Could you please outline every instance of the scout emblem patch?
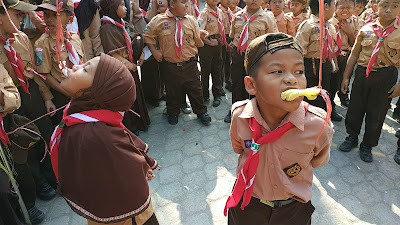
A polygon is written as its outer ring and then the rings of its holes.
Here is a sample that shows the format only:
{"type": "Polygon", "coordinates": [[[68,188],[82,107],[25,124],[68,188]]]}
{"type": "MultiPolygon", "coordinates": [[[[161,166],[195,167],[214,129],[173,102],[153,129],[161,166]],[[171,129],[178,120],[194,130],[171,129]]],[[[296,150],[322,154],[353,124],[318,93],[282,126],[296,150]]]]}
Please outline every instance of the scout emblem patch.
{"type": "Polygon", "coordinates": [[[161,4],[162,6],[162,1],[161,0],[158,2],[160,6],[161,4]]]}
{"type": "Polygon", "coordinates": [[[164,22],[164,26],[168,26],[168,22],[164,22]]]}
{"type": "Polygon", "coordinates": [[[36,65],[38,66],[42,65],[42,59],[43,61],[42,56],[43,49],[39,48],[37,48],[33,51],[35,51],[36,59],[36,65]]]}
{"type": "Polygon", "coordinates": [[[390,57],[393,57],[397,55],[397,50],[395,49],[393,49],[390,51],[389,52],[390,57]]]}
{"type": "Polygon", "coordinates": [[[292,178],[298,175],[302,169],[300,165],[297,163],[296,163],[292,165],[283,169],[283,170],[288,177],[291,178],[292,178]]]}
{"type": "Polygon", "coordinates": [[[316,26],[314,29],[316,30],[314,31],[319,31],[319,27],[316,26]]]}
{"type": "Polygon", "coordinates": [[[252,143],[252,140],[244,140],[245,148],[250,148],[252,143]]]}

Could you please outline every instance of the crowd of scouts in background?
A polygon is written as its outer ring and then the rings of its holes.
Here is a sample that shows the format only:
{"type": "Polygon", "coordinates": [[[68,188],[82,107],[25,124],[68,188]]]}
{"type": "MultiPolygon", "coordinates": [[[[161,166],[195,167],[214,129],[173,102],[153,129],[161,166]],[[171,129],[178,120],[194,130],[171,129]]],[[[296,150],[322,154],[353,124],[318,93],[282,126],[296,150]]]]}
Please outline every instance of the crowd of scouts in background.
{"type": "MultiPolygon", "coordinates": [[[[210,99],[210,74],[211,78],[212,107],[219,107],[226,90],[232,92],[232,111],[227,112],[224,122],[232,123],[231,132],[232,145],[236,151],[234,140],[241,138],[239,112],[243,111],[244,100],[257,93],[250,92],[244,76],[258,74],[251,67],[260,68],[258,48],[281,50],[288,46],[302,53],[307,87],[317,86],[320,60],[322,60],[322,88],[328,91],[333,108],[331,116],[332,121],[341,121],[342,117],[335,109],[334,99],[337,93],[342,106],[348,107],[345,122],[348,135],[339,147],[341,151],[348,152],[360,145],[360,158],[366,162],[372,162],[372,147],[377,146],[384,120],[392,98],[400,95],[400,85],[396,84],[400,62],[400,18],[400,2],[395,0],[324,0],[324,18],[320,18],[318,0],[206,0],[205,8],[199,11],[199,0],[57,0],[63,3],[61,13],[57,16],[56,0],[3,0],[6,10],[0,6],[0,107],[6,133],[18,127],[47,113],[52,113],[31,124],[29,128],[41,134],[45,141],[39,141],[37,135],[19,130],[19,135],[10,134],[9,153],[18,186],[32,223],[40,224],[46,215],[35,206],[36,197],[43,200],[55,198],[57,187],[74,211],[88,219],[90,224],[118,222],[135,215],[129,224],[158,224],[147,194],[144,202],[135,202],[136,212],[116,218],[101,219],[97,214],[108,215],[106,205],[91,206],[92,211],[78,206],[90,204],[90,199],[71,201],[66,192],[71,184],[59,183],[53,171],[49,155],[45,153],[45,142],[49,143],[53,131],[63,118],[63,110],[53,111],[70,103],[76,92],[63,87],[62,82],[65,78],[60,61],[75,73],[95,74],[96,69],[90,68],[93,63],[114,74],[125,74],[114,67],[125,65],[133,79],[135,88],[127,87],[129,91],[134,90],[136,100],[128,107],[137,114],[126,112],[123,117],[122,124],[133,133],[133,143],[145,157],[150,172],[146,172],[147,180],[151,179],[151,170],[157,168],[157,162],[146,154],[148,146],[134,136],[148,129],[150,121],[146,104],[157,106],[162,99],[166,101],[165,115],[169,124],[176,125],[181,111],[186,114],[195,113],[200,121],[207,126],[213,120],[207,113],[207,103],[210,99]],[[60,21],[65,41],[59,49],[60,55],[56,51],[56,30],[60,21]],[[362,141],[358,146],[358,137],[365,117],[365,131],[362,141]],[[322,30],[324,47],[320,50],[320,34],[322,30]],[[354,79],[350,94],[349,81],[354,72],[354,79]],[[267,34],[280,32],[291,36],[274,35],[267,34]],[[254,39],[252,54],[248,47],[254,39]],[[325,27],[320,27],[320,19],[324,19],[325,27]],[[18,34],[10,20],[20,29],[18,34]],[[112,56],[117,62],[102,53],[112,56]]],[[[23,224],[15,193],[11,190],[6,173],[0,169],[0,224],[23,224]]],[[[229,224],[239,224],[252,218],[257,222],[261,221],[241,212],[238,207],[230,209],[229,224]]],[[[323,166],[329,158],[329,146],[320,146],[321,155],[313,167],[323,166]]],[[[107,105],[108,100],[94,98],[102,107],[125,110],[125,106],[107,105]]],[[[308,103],[326,110],[326,106],[322,96],[308,103]]],[[[269,198],[268,194],[260,192],[263,184],[256,181],[254,195],[269,198]]],[[[95,106],[73,104],[69,110],[81,111],[95,106]]],[[[308,208],[301,219],[310,224],[313,209],[308,208]]],[[[95,83],[96,93],[105,94],[103,83],[95,83]]],[[[312,107],[304,108],[322,118],[325,114],[312,107]]],[[[296,200],[305,203],[310,201],[312,195],[308,193],[296,200]]],[[[118,216],[126,212],[129,207],[113,211],[110,215],[118,216]]],[[[331,124],[325,132],[328,140],[334,134],[331,124]]],[[[400,118],[400,106],[394,110],[393,117],[400,118]]],[[[393,159],[400,165],[400,149],[393,159]]],[[[147,186],[136,193],[149,193],[147,186]]],[[[273,222],[286,221],[281,217],[273,222]]],[[[110,85],[110,81],[103,80],[104,84],[110,85]]],[[[291,204],[290,199],[281,204],[291,204]]]]}

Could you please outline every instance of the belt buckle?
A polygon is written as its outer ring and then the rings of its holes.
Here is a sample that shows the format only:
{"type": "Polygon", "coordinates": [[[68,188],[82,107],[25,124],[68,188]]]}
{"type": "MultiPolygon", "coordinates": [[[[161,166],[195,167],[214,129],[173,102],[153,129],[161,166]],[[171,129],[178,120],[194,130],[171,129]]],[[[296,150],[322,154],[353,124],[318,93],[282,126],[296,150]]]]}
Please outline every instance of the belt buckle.
{"type": "Polygon", "coordinates": [[[274,202],[268,201],[269,200],[264,200],[260,199],[260,202],[269,206],[273,208],[274,208],[275,205],[274,202]]]}
{"type": "Polygon", "coordinates": [[[179,67],[183,66],[183,64],[184,63],[180,62],[175,64],[179,67]]]}
{"type": "Polygon", "coordinates": [[[348,52],[342,50],[341,53],[342,56],[346,57],[348,53],[348,52]]]}

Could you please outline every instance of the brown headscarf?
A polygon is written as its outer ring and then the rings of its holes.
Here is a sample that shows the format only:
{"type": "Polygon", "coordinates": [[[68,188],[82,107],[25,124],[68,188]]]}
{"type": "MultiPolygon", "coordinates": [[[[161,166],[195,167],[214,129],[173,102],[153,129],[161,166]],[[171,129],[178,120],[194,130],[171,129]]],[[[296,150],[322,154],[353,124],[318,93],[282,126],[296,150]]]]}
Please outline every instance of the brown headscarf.
{"type": "Polygon", "coordinates": [[[118,17],[117,12],[118,6],[122,3],[120,2],[124,0],[101,0],[100,2],[100,6],[101,10],[100,11],[101,17],[104,16],[108,16],[113,19],[120,23],[120,21],[121,18],[118,17]]]}
{"type": "Polygon", "coordinates": [[[135,83],[131,74],[127,68],[118,60],[112,57],[102,53],[100,56],[100,60],[96,70],[92,86],[90,89],[90,93],[79,98],[73,99],[67,112],[68,115],[73,113],[91,110],[104,109],[115,111],[125,112],[129,110],[136,98],[136,90],[135,83]]]}

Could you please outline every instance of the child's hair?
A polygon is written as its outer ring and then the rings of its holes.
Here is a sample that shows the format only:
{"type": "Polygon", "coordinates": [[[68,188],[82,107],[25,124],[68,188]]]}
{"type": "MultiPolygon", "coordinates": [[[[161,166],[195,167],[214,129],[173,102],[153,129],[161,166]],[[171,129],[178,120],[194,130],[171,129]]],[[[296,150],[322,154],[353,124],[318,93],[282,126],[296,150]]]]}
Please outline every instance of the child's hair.
{"type": "Polygon", "coordinates": [[[356,1],[354,0],[336,0],[335,5],[337,6],[339,2],[353,2],[354,4],[354,6],[356,1]]]}
{"type": "MultiPolygon", "coordinates": [[[[319,1],[317,0],[310,0],[309,7],[310,5],[311,12],[312,14],[317,15],[319,12],[319,1]]],[[[330,5],[332,1],[336,1],[334,0],[324,0],[324,5],[325,3],[329,5],[330,5]]]]}
{"type": "Polygon", "coordinates": [[[368,1],[369,0],[355,0],[356,3],[362,3],[365,7],[367,5],[368,1]]]}
{"type": "Polygon", "coordinates": [[[247,74],[253,77],[257,76],[258,69],[260,65],[260,60],[265,54],[270,53],[272,54],[277,51],[284,49],[294,49],[298,51],[303,55],[303,52],[301,47],[295,39],[291,36],[284,33],[269,33],[258,37],[251,42],[250,43],[246,51],[244,63],[245,68],[247,74]]]}
{"type": "Polygon", "coordinates": [[[307,9],[309,5],[309,1],[307,0],[292,0],[293,3],[295,1],[300,3],[306,6],[301,12],[303,13],[307,13],[308,9],[307,9]]]}

